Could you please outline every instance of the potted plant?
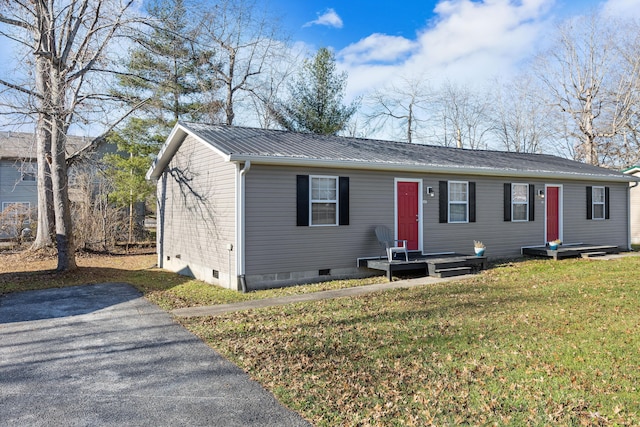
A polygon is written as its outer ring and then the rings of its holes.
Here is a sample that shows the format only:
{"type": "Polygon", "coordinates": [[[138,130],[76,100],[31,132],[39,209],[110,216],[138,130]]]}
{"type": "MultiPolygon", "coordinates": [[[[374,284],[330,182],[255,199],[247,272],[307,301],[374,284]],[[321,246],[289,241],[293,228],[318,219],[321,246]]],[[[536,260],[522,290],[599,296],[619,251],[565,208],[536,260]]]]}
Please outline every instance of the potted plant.
{"type": "Polygon", "coordinates": [[[563,242],[559,239],[558,239],[548,242],[549,248],[551,250],[557,250],[558,248],[562,243],[563,242]]]}
{"type": "Polygon", "coordinates": [[[486,248],[484,244],[480,241],[475,241],[474,239],[474,251],[477,257],[478,256],[483,256],[486,248]]]}

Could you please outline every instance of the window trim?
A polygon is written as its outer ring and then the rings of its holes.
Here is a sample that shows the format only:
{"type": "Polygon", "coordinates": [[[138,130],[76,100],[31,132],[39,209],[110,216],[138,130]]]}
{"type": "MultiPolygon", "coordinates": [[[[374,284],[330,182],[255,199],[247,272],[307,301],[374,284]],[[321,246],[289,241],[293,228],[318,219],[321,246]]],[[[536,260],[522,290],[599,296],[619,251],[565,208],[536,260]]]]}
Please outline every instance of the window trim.
{"type": "Polygon", "coordinates": [[[592,186],[591,190],[592,194],[591,203],[591,210],[592,214],[591,219],[597,221],[606,220],[606,186],[592,186]],[[602,202],[596,202],[595,197],[594,198],[596,189],[602,190],[602,202]],[[602,217],[596,217],[596,213],[595,209],[596,205],[602,205],[602,217]]]}
{"type": "Polygon", "coordinates": [[[461,224],[465,223],[469,223],[469,181],[447,181],[447,215],[448,223],[461,224]],[[465,184],[466,188],[465,195],[466,193],[466,199],[464,202],[456,201],[452,202],[451,197],[451,184],[465,184]],[[465,221],[451,220],[451,206],[452,204],[465,206],[465,221]]]}
{"type": "Polygon", "coordinates": [[[511,222],[530,222],[529,215],[529,202],[530,204],[529,195],[529,191],[530,193],[529,186],[531,184],[525,183],[519,183],[511,183],[511,222]],[[518,202],[514,200],[515,191],[514,190],[515,186],[526,186],[526,193],[525,191],[526,198],[526,202],[518,202]],[[515,205],[522,205],[526,206],[525,212],[527,217],[524,219],[515,219],[515,211],[514,209],[515,205]]]}
{"type": "Polygon", "coordinates": [[[339,225],[340,210],[339,201],[340,197],[339,176],[325,175],[309,175],[309,227],[333,227],[339,225]],[[313,203],[319,204],[320,203],[331,203],[335,204],[335,222],[332,224],[313,224],[313,203]],[[313,180],[316,179],[328,179],[326,178],[335,180],[335,199],[331,200],[313,199],[313,180]]]}

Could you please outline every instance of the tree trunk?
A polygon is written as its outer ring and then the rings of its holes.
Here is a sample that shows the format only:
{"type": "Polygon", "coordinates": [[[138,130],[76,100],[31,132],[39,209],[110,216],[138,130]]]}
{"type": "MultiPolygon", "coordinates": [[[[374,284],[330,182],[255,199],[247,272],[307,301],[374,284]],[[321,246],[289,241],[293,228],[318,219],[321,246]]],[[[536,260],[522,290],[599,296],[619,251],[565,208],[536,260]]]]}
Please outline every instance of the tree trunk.
{"type": "Polygon", "coordinates": [[[65,103],[63,90],[64,84],[59,71],[51,68],[51,94],[52,104],[55,108],[51,131],[52,145],[52,157],[51,170],[53,189],[53,202],[55,217],[56,243],[58,255],[57,271],[76,270],[75,251],[73,239],[70,206],[68,194],[68,181],[66,155],[66,131],[63,120],[65,103]]]}
{"type": "Polygon", "coordinates": [[[226,124],[230,126],[233,125],[235,114],[233,106],[233,101],[234,91],[233,87],[234,83],[235,61],[236,59],[234,50],[230,49],[229,62],[229,70],[226,82],[226,95],[225,106],[226,124]]]}
{"type": "Polygon", "coordinates": [[[413,116],[413,105],[411,102],[409,105],[409,110],[407,118],[407,141],[408,143],[412,143],[412,136],[413,116]]]}
{"type": "MultiPolygon", "coordinates": [[[[54,228],[53,197],[50,165],[51,155],[51,140],[50,133],[46,130],[44,126],[38,125],[36,134],[37,156],[37,199],[38,203],[37,214],[37,225],[36,236],[31,249],[42,249],[52,246],[53,242],[54,228]]],[[[43,118],[39,118],[38,121],[43,121],[43,118]]]]}
{"type": "MultiPolygon", "coordinates": [[[[37,198],[38,202],[37,213],[37,225],[36,236],[31,249],[42,249],[52,246],[53,242],[54,228],[54,216],[52,200],[52,186],[50,166],[51,156],[51,143],[50,122],[51,117],[44,113],[44,108],[40,108],[36,130],[37,164],[37,198]]],[[[36,85],[39,93],[48,93],[48,76],[46,64],[44,59],[38,58],[36,62],[36,85]]]]}
{"type": "Polygon", "coordinates": [[[128,239],[127,252],[129,247],[133,242],[133,238],[134,218],[134,209],[133,190],[130,190],[129,209],[129,226],[128,239]]]}

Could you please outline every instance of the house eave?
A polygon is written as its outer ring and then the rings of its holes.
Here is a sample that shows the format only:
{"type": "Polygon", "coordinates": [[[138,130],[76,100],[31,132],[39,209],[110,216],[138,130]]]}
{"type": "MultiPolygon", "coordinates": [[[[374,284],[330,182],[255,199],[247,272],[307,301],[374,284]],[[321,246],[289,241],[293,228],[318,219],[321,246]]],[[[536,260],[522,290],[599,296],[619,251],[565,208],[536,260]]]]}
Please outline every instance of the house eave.
{"type": "Polygon", "coordinates": [[[161,148],[145,176],[146,180],[158,179],[162,174],[164,170],[187,136],[190,135],[205,146],[212,150],[222,157],[225,161],[229,161],[229,156],[218,149],[195,133],[189,130],[189,128],[178,122],[174,127],[163,146],[161,148]]]}
{"type": "Polygon", "coordinates": [[[468,176],[509,177],[583,181],[606,182],[629,182],[640,181],[640,177],[635,177],[631,175],[619,176],[612,176],[593,174],[546,171],[526,171],[511,169],[501,169],[470,167],[462,167],[433,165],[366,162],[362,162],[350,160],[337,160],[282,157],[244,155],[238,155],[230,154],[227,161],[240,163],[251,161],[254,165],[259,164],[277,166],[318,167],[328,168],[407,172],[441,174],[447,175],[468,176]]]}

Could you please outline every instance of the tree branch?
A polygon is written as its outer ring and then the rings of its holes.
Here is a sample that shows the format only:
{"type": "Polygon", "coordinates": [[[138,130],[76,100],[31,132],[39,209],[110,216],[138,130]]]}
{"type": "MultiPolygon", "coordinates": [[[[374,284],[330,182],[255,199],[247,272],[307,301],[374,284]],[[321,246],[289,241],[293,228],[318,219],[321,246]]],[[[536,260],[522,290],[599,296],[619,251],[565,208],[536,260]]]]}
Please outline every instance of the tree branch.
{"type": "Polygon", "coordinates": [[[8,87],[8,88],[16,90],[22,93],[42,99],[42,97],[40,94],[36,93],[29,89],[23,88],[23,87],[6,81],[2,79],[0,79],[0,85],[2,85],[8,87]]]}
{"type": "Polygon", "coordinates": [[[78,162],[82,157],[88,153],[95,151],[98,147],[104,143],[108,134],[124,120],[145,103],[147,101],[143,101],[133,106],[126,114],[125,114],[117,120],[111,124],[106,131],[105,131],[99,136],[95,138],[86,146],[66,158],[68,168],[78,162]]]}

